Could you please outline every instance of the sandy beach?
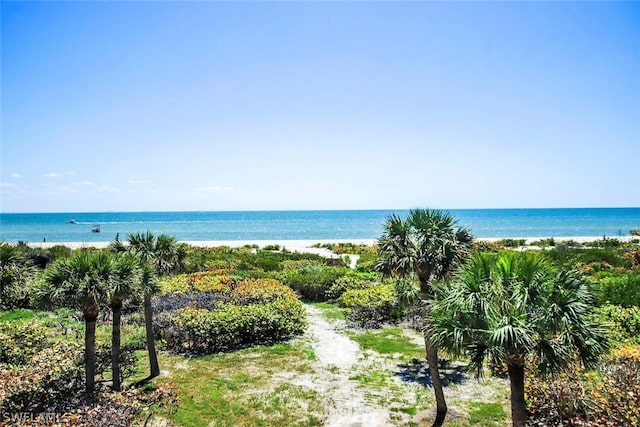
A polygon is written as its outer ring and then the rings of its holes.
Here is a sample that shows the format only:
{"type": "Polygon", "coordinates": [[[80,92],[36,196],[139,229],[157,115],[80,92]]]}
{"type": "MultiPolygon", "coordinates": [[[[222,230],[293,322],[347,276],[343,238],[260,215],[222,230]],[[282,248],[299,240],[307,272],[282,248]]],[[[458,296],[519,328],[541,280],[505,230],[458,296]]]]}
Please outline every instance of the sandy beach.
{"type": "MultiPolygon", "coordinates": [[[[317,245],[345,243],[350,243],[358,245],[374,245],[378,239],[335,239],[327,240],[317,239],[315,240],[220,240],[198,241],[184,241],[182,242],[192,246],[201,247],[219,247],[223,246],[230,247],[257,246],[260,248],[277,245],[289,251],[311,253],[325,254],[330,251],[323,248],[313,247],[317,245]]],[[[47,248],[60,245],[75,249],[92,247],[97,248],[104,248],[109,245],[109,241],[102,242],[38,242],[28,244],[32,247],[47,248]]],[[[602,239],[602,236],[574,236],[570,237],[554,237],[555,242],[559,243],[563,241],[573,241],[579,243],[589,242],[602,239]]],[[[517,237],[512,239],[518,240],[524,239],[526,245],[530,245],[534,242],[549,238],[547,237],[527,237],[525,238],[517,237]]],[[[624,241],[628,241],[634,238],[634,236],[607,236],[607,238],[618,239],[624,241]]],[[[504,238],[477,238],[476,240],[480,241],[493,242],[506,239],[504,238]]]]}

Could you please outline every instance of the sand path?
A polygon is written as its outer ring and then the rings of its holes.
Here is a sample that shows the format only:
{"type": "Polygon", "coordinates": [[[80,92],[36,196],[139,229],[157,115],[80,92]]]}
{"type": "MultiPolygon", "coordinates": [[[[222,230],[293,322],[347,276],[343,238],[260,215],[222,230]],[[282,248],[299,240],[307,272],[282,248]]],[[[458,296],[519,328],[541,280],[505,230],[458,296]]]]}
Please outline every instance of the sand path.
{"type": "Polygon", "coordinates": [[[362,355],[359,345],[337,330],[324,319],[320,310],[314,307],[306,306],[308,315],[309,327],[306,333],[317,357],[314,368],[317,374],[306,376],[302,376],[292,380],[299,385],[303,385],[317,391],[325,397],[329,404],[324,425],[329,427],[360,426],[389,426],[389,410],[372,405],[366,401],[364,393],[358,386],[357,382],[349,379],[362,355]]]}

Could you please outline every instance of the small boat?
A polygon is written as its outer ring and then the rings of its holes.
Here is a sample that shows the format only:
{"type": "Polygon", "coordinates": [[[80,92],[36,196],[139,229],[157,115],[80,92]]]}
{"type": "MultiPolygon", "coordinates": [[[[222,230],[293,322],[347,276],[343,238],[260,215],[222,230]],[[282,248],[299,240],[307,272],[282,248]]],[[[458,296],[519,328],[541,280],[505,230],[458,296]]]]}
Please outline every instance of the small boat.
{"type": "Polygon", "coordinates": [[[95,225],[91,230],[93,233],[97,233],[101,232],[101,229],[99,225],[95,225]]]}
{"type": "Polygon", "coordinates": [[[71,219],[67,221],[66,222],[66,223],[71,224],[77,224],[77,221],[75,219],[71,219]]]}

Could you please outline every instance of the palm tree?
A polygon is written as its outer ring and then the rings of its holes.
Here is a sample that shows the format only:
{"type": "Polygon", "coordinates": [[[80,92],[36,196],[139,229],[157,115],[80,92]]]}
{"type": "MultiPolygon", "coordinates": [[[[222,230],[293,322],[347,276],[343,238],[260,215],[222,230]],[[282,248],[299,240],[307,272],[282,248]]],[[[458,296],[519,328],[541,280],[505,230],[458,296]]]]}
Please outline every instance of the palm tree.
{"type": "Polygon", "coordinates": [[[591,320],[592,298],[584,278],[576,271],[556,270],[538,255],[530,253],[504,253],[496,254],[476,254],[462,268],[456,281],[436,299],[432,312],[434,321],[431,330],[433,343],[470,357],[470,367],[480,376],[486,359],[498,366],[506,366],[510,382],[512,422],[514,426],[525,426],[526,410],[524,395],[524,378],[526,363],[532,363],[541,373],[558,371],[579,360],[587,366],[597,361],[598,356],[607,350],[608,344],[605,331],[591,320]]]}
{"type": "Polygon", "coordinates": [[[153,314],[151,302],[151,295],[158,290],[152,273],[163,275],[180,271],[183,267],[186,254],[183,245],[179,244],[174,237],[163,234],[156,237],[148,230],[145,234],[135,233],[128,234],[128,245],[124,245],[117,235],[115,240],[110,247],[112,251],[121,252],[126,250],[138,257],[142,265],[150,266],[151,271],[144,271],[142,283],[144,291],[144,306],[146,335],[150,366],[150,378],[158,376],[160,372],[155,345],[155,335],[153,331],[153,314]]]}
{"type": "Polygon", "coordinates": [[[46,287],[43,292],[52,302],[66,306],[79,307],[82,311],[85,324],[85,389],[87,393],[93,393],[95,389],[95,328],[101,302],[105,300],[107,287],[111,280],[113,265],[110,257],[107,253],[99,252],[76,251],[72,257],[55,262],[45,271],[44,278],[46,287]]]}
{"type": "Polygon", "coordinates": [[[406,219],[392,214],[386,221],[382,235],[378,240],[380,258],[376,267],[385,275],[404,277],[417,276],[420,286],[420,297],[423,303],[424,335],[426,354],[437,404],[437,412],[436,425],[443,422],[447,409],[439,373],[437,350],[432,344],[428,331],[430,322],[431,301],[434,296],[434,284],[447,278],[465,257],[472,248],[473,237],[468,229],[457,226],[453,217],[448,212],[426,209],[416,209],[410,211],[406,219]]]}
{"type": "Polygon", "coordinates": [[[128,254],[123,254],[116,257],[113,264],[112,278],[107,289],[107,294],[112,312],[112,366],[113,390],[117,391],[121,391],[121,373],[120,368],[121,346],[121,311],[124,300],[135,294],[140,288],[141,273],[138,260],[128,254]]]}

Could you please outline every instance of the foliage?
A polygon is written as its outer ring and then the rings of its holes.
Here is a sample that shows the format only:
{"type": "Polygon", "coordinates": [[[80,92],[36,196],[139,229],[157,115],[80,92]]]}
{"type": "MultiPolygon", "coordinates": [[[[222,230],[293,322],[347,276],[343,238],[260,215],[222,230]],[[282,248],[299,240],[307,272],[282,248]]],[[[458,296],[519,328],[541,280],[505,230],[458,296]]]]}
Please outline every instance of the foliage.
{"type": "Polygon", "coordinates": [[[231,288],[232,280],[228,274],[229,270],[220,270],[208,271],[170,276],[163,277],[160,282],[161,292],[165,294],[188,294],[202,292],[229,293],[231,288]]]}
{"type": "Polygon", "coordinates": [[[554,263],[566,268],[578,268],[583,272],[587,274],[603,270],[608,270],[614,268],[628,268],[632,265],[629,258],[624,256],[620,249],[612,248],[586,248],[567,248],[563,250],[556,250],[544,251],[542,256],[553,261],[554,263]]]}
{"type": "Polygon", "coordinates": [[[231,297],[239,300],[245,303],[270,303],[277,300],[295,300],[296,296],[292,289],[284,285],[279,281],[275,279],[250,279],[239,282],[233,289],[231,293],[231,297]]]}
{"type": "Polygon", "coordinates": [[[526,239],[513,239],[507,238],[509,239],[502,239],[495,242],[497,246],[502,246],[508,248],[515,248],[523,246],[525,246],[526,242],[526,239]]]}
{"type": "Polygon", "coordinates": [[[26,257],[24,252],[20,247],[3,242],[0,242],[0,308],[30,307],[30,297],[29,292],[31,279],[33,275],[33,263],[26,257]]]}
{"type": "Polygon", "coordinates": [[[364,254],[360,255],[360,257],[357,261],[356,266],[356,270],[360,272],[372,272],[376,270],[376,266],[379,261],[379,257],[377,253],[368,254],[364,254]]]}
{"type": "Polygon", "coordinates": [[[49,347],[43,349],[31,358],[28,363],[7,368],[0,367],[0,382],[5,385],[0,391],[0,405],[5,411],[18,412],[36,410],[52,403],[56,400],[80,390],[84,384],[82,364],[83,353],[81,345],[72,341],[56,343],[49,347]]]}
{"type": "Polygon", "coordinates": [[[585,280],[578,272],[563,270],[556,271],[536,253],[503,252],[498,255],[490,254],[476,254],[463,266],[456,281],[444,292],[440,293],[433,310],[435,321],[433,331],[434,341],[454,351],[468,354],[471,358],[471,366],[478,374],[482,374],[482,363],[487,357],[494,362],[499,361],[505,362],[509,356],[534,355],[538,369],[543,371],[559,369],[572,360],[572,355],[578,355],[587,363],[595,362],[597,358],[606,348],[606,335],[602,327],[592,321],[592,299],[585,280]]]}
{"type": "Polygon", "coordinates": [[[26,363],[36,354],[46,347],[47,341],[47,331],[44,327],[35,322],[13,322],[0,322],[0,363],[15,365],[22,365],[26,363]]]}
{"type": "Polygon", "coordinates": [[[612,339],[617,342],[623,342],[640,343],[640,307],[624,307],[613,305],[606,305],[595,308],[596,319],[602,324],[607,325],[612,339]]]}
{"type": "Polygon", "coordinates": [[[393,286],[386,284],[384,285],[371,286],[364,289],[355,289],[349,290],[343,293],[339,300],[340,305],[346,308],[346,318],[351,321],[366,327],[378,327],[381,323],[399,318],[403,313],[397,304],[397,297],[393,286]]]}
{"type": "Polygon", "coordinates": [[[617,425],[627,425],[631,426],[640,424],[640,349],[636,347],[623,347],[616,352],[611,360],[603,364],[600,369],[602,373],[601,382],[596,383],[594,390],[594,397],[595,405],[594,416],[598,424],[602,425],[606,423],[617,425]]]}
{"type": "Polygon", "coordinates": [[[343,242],[339,243],[333,243],[317,244],[313,247],[324,248],[328,249],[337,254],[345,254],[368,255],[375,255],[377,252],[377,247],[363,244],[357,244],[349,242],[343,242]]]}
{"type": "Polygon", "coordinates": [[[331,268],[319,266],[310,266],[294,271],[287,271],[283,272],[281,279],[284,283],[290,287],[305,301],[323,301],[327,300],[327,292],[339,277],[346,275],[349,270],[342,268],[331,268]]]}
{"type": "Polygon", "coordinates": [[[603,271],[595,274],[596,285],[595,292],[601,303],[606,304],[618,305],[626,307],[636,306],[640,306],[640,270],[633,270],[629,272],[623,272],[603,271]]]}
{"type": "Polygon", "coordinates": [[[327,299],[331,300],[335,300],[339,298],[345,292],[349,290],[360,289],[365,289],[374,285],[373,281],[367,279],[362,277],[354,276],[343,276],[336,279],[333,285],[326,291],[326,295],[327,299]]]}
{"type": "Polygon", "coordinates": [[[344,264],[340,259],[333,260],[325,258],[319,255],[283,251],[275,252],[268,250],[257,250],[253,248],[230,248],[225,246],[210,248],[189,247],[186,249],[185,272],[209,271],[223,269],[230,273],[238,270],[253,271],[279,271],[289,269],[286,262],[295,261],[311,262],[317,265],[327,266],[344,264]]]}
{"type": "Polygon", "coordinates": [[[532,246],[547,247],[552,247],[556,246],[556,242],[554,238],[552,237],[550,238],[542,239],[531,243],[532,246]]]}
{"type": "Polygon", "coordinates": [[[186,352],[198,354],[225,351],[259,343],[266,343],[285,339],[302,332],[305,327],[305,312],[301,303],[293,299],[280,299],[267,304],[254,304],[243,306],[231,304],[221,304],[215,312],[203,309],[187,308],[179,309],[176,315],[170,318],[171,324],[165,332],[166,343],[168,348],[176,352],[182,353],[186,352]]]}
{"type": "Polygon", "coordinates": [[[557,425],[591,425],[596,426],[623,425],[627,426],[637,425],[640,421],[640,347],[623,347],[615,351],[613,355],[601,363],[596,371],[582,371],[578,365],[566,372],[550,377],[541,377],[533,372],[529,373],[526,384],[526,393],[530,418],[530,425],[540,426],[557,425]]]}

